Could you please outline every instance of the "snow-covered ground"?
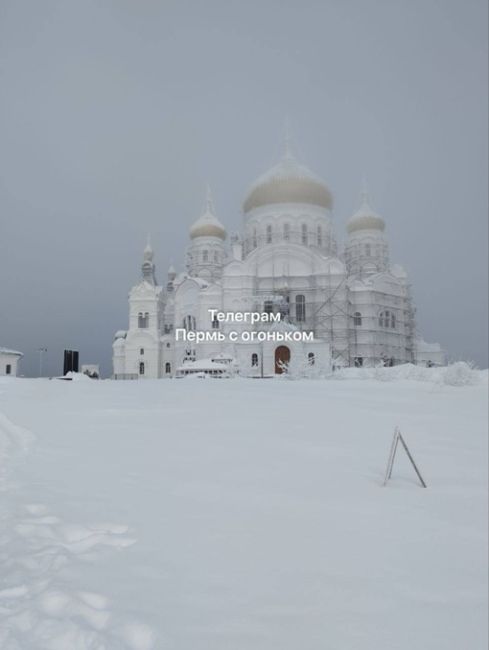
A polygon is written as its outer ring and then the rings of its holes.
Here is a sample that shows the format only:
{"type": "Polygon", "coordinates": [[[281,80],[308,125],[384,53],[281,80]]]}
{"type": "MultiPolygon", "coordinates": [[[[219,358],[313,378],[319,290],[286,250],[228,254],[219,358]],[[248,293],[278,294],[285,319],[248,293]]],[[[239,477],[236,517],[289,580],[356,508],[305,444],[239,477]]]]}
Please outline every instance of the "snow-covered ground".
{"type": "Polygon", "coordinates": [[[438,372],[389,369],[382,371],[345,371],[330,380],[188,380],[127,382],[0,379],[0,647],[4,650],[413,650],[481,650],[487,647],[487,373],[480,373],[476,385],[455,386],[438,372]],[[400,427],[429,487],[423,490],[400,449],[391,480],[384,489],[382,481],[395,425],[400,427]]]}

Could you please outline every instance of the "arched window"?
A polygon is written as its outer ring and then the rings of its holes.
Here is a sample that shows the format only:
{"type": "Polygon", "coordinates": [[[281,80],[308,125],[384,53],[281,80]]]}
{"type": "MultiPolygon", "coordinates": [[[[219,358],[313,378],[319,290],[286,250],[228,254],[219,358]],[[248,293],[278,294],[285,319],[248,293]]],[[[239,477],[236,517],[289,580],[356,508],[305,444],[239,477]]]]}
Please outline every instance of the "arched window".
{"type": "Polygon", "coordinates": [[[253,353],[251,356],[251,366],[254,367],[258,367],[258,355],[257,353],[253,353]]]}
{"type": "Polygon", "coordinates": [[[307,245],[308,241],[307,224],[302,224],[301,227],[301,240],[302,244],[307,245]]]}
{"type": "Polygon", "coordinates": [[[365,254],[367,257],[371,257],[371,246],[370,244],[366,244],[365,247],[365,254]]]}
{"type": "Polygon", "coordinates": [[[322,247],[323,244],[322,229],[321,225],[318,225],[317,230],[317,243],[318,247],[322,247]]]}
{"type": "Polygon", "coordinates": [[[7,364],[6,367],[6,375],[10,375],[11,373],[11,368],[12,370],[11,364],[7,364]]]}
{"type": "Polygon", "coordinates": [[[196,321],[194,316],[188,315],[183,319],[183,326],[186,331],[195,331],[196,327],[196,321]]]}
{"type": "Polygon", "coordinates": [[[144,348],[140,348],[140,355],[144,355],[144,348]]]}
{"type": "Polygon", "coordinates": [[[212,329],[219,329],[219,322],[217,318],[215,318],[211,321],[212,329]]]}
{"type": "Polygon", "coordinates": [[[144,362],[140,362],[139,365],[139,373],[140,375],[144,375],[145,371],[145,366],[144,362]]]}
{"type": "Polygon", "coordinates": [[[312,366],[315,364],[315,356],[313,352],[309,352],[308,355],[308,364],[312,366]]]}
{"type": "Polygon", "coordinates": [[[362,316],[360,312],[355,312],[353,318],[354,326],[361,326],[362,324],[362,316]]]}
{"type": "Polygon", "coordinates": [[[305,296],[303,295],[296,295],[296,319],[299,323],[305,321],[306,317],[306,313],[305,296]]]}
{"type": "Polygon", "coordinates": [[[165,365],[165,372],[166,374],[170,374],[171,372],[171,364],[170,362],[166,362],[165,365]]]}
{"type": "Polygon", "coordinates": [[[396,326],[396,317],[394,313],[391,313],[391,328],[395,328],[396,326]]]}
{"type": "Polygon", "coordinates": [[[204,250],[203,253],[203,262],[206,263],[209,261],[209,254],[208,250],[204,250]]]}
{"type": "Polygon", "coordinates": [[[290,225],[289,223],[285,223],[283,227],[284,231],[284,239],[285,241],[289,241],[290,239],[290,225]]]}
{"type": "Polygon", "coordinates": [[[266,228],[266,243],[272,243],[272,227],[271,225],[267,225],[266,228]]]}
{"type": "Polygon", "coordinates": [[[139,312],[138,315],[138,328],[143,329],[148,328],[149,326],[149,313],[147,312],[139,312]]]}

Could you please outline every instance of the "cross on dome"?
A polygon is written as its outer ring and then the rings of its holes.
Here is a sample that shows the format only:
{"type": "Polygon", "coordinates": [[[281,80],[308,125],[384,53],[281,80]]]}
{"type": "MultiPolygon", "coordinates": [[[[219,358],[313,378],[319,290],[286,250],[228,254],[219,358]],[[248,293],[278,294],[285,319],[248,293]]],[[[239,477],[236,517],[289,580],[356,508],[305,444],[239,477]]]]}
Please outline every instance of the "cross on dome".
{"type": "Polygon", "coordinates": [[[289,160],[293,158],[291,150],[290,124],[288,117],[286,117],[284,121],[284,159],[289,160]]]}
{"type": "Polygon", "coordinates": [[[151,246],[151,240],[149,232],[147,236],[147,241],[143,256],[145,261],[152,261],[153,257],[153,250],[151,246]]]}
{"type": "Polygon", "coordinates": [[[215,211],[213,198],[212,196],[212,192],[209,184],[207,184],[206,189],[206,212],[211,213],[209,214],[214,214],[215,211]]]}
{"type": "Polygon", "coordinates": [[[362,178],[360,195],[362,204],[369,204],[369,200],[370,196],[368,184],[364,175],[362,178]]]}

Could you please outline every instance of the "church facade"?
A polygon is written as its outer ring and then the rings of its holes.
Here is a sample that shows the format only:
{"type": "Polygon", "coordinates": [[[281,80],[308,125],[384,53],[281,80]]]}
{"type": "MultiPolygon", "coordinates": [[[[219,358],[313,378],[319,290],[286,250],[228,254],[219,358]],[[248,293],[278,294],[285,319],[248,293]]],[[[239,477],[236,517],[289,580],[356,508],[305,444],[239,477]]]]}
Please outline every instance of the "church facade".
{"type": "MultiPolygon", "coordinates": [[[[268,376],[282,372],[294,363],[323,370],[327,367],[391,365],[417,361],[417,343],[414,307],[407,275],[401,266],[390,262],[384,219],[371,208],[366,190],[362,192],[360,208],[347,222],[347,238],[344,250],[338,251],[332,215],[333,198],[325,182],[296,160],[287,149],[283,159],[252,184],[243,204],[243,229],[228,240],[226,229],[217,216],[209,191],[204,212],[190,228],[190,240],[186,253],[185,270],[178,272],[170,265],[165,285],[157,283],[152,249],[149,243],[144,251],[141,280],[129,292],[129,328],[116,333],[113,345],[113,378],[120,379],[175,377],[183,368],[212,366],[225,360],[231,361],[238,372],[246,376],[268,376]],[[280,322],[267,326],[266,340],[229,341],[230,329],[242,333],[250,324],[228,323],[211,317],[211,312],[280,314],[280,322]],[[302,332],[313,333],[313,341],[282,343],[275,341],[273,331],[283,340],[302,332]],[[190,343],[175,334],[183,332],[207,332],[206,341],[190,343]],[[221,340],[212,340],[217,332],[222,333],[221,340]]],[[[263,323],[255,323],[250,329],[264,330],[263,323]]]]}

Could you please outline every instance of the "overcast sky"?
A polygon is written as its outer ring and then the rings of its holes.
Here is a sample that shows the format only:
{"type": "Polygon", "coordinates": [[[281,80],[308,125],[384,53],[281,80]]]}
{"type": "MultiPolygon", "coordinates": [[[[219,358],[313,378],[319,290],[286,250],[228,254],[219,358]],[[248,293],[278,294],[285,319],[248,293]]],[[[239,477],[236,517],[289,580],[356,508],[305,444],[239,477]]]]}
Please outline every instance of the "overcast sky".
{"type": "Polygon", "coordinates": [[[487,0],[271,0],[170,2],[163,0],[0,0],[0,345],[24,351],[23,373],[38,373],[38,347],[47,347],[45,373],[61,373],[63,348],[79,348],[82,362],[100,363],[106,376],[111,372],[111,347],[114,331],[127,328],[127,292],[138,280],[147,231],[151,232],[159,281],[164,281],[170,260],[181,270],[189,227],[203,209],[206,182],[212,186],[218,216],[230,232],[240,227],[242,201],[251,182],[282,155],[284,117],[289,116],[294,154],[325,180],[335,197],[334,220],[339,241],[343,243],[345,222],[358,206],[362,174],[369,180],[373,206],[386,220],[392,260],[404,265],[412,281],[419,328],[426,339],[439,341],[454,359],[469,359],[487,368],[487,57],[487,0]]]}

